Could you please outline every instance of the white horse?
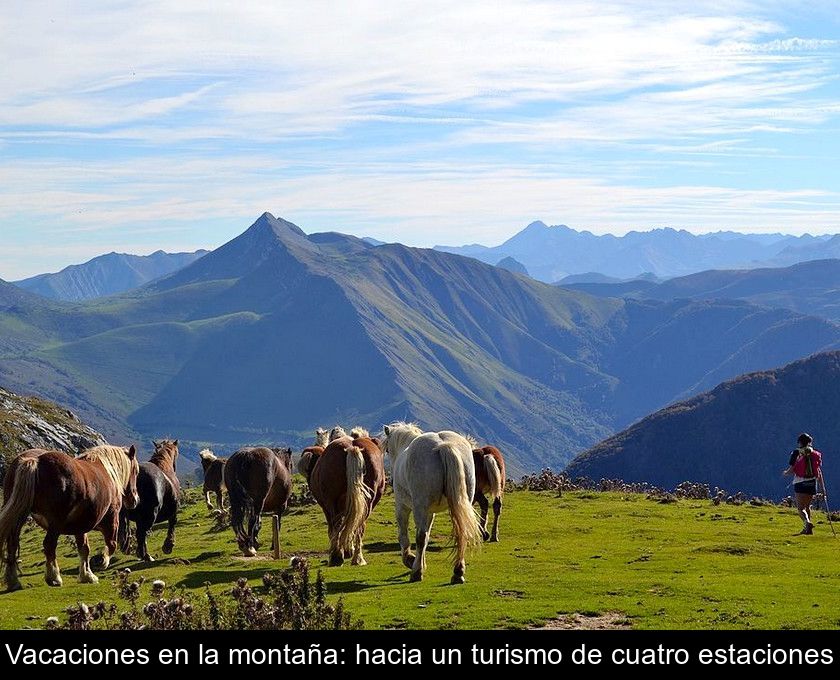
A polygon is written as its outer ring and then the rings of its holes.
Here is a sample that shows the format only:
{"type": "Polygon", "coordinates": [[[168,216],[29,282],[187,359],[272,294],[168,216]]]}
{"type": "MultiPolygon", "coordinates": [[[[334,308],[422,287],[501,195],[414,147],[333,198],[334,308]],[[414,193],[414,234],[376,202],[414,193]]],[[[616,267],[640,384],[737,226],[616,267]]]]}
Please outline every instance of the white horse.
{"type": "Polygon", "coordinates": [[[480,545],[482,536],[472,503],[475,487],[475,474],[472,444],[462,435],[449,431],[423,433],[416,425],[398,422],[384,428],[383,450],[391,456],[392,482],[395,494],[396,517],[403,563],[411,570],[411,582],[422,580],[426,567],[425,557],[435,513],[448,508],[452,522],[455,559],[451,584],[465,583],[465,556],[469,545],[480,545]],[[416,528],[416,555],[411,553],[408,530],[409,516],[413,511],[416,528]]]}

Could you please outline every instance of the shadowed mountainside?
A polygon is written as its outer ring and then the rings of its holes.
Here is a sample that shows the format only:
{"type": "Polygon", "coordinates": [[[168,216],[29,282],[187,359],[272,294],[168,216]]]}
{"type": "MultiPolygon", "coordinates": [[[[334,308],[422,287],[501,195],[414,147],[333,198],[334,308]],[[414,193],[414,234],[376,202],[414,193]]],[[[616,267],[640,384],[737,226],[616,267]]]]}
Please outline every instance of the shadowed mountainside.
{"type": "Polygon", "coordinates": [[[333,233],[306,236],[297,226],[266,213],[239,237],[179,271],[127,294],[80,304],[56,303],[0,284],[0,380],[60,400],[112,438],[134,430],[150,436],[175,436],[196,442],[307,441],[314,426],[338,422],[364,424],[373,429],[394,419],[417,419],[424,427],[460,429],[499,445],[509,455],[513,472],[566,462],[574,454],[655,409],[745,371],[770,368],[817,351],[840,347],[840,328],[824,320],[736,301],[658,301],[603,298],[549,285],[468,258],[395,244],[374,246],[360,239],[333,233]]]}
{"type": "Polygon", "coordinates": [[[646,481],[669,489],[685,479],[776,498],[791,494],[790,479],[780,477],[799,433],[805,431],[815,436],[815,446],[824,452],[825,474],[831,497],[836,498],[840,487],[840,463],[836,454],[840,447],[840,351],[815,355],[774,370],[747,374],[721,384],[710,391],[660,410],[576,457],[566,470],[571,476],[621,478],[627,481],[646,481]]]}

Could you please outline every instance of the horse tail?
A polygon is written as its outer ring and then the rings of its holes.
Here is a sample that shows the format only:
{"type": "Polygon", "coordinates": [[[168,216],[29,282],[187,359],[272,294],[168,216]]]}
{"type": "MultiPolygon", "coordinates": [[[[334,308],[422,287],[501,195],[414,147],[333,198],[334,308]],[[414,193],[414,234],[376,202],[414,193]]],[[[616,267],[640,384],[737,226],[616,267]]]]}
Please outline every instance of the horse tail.
{"type": "Polygon", "coordinates": [[[362,451],[359,447],[351,446],[346,450],[346,480],[345,509],[343,519],[337,535],[337,548],[343,551],[352,551],[356,537],[362,526],[367,519],[372,492],[364,482],[365,468],[365,462],[362,451]]]}
{"type": "MultiPolygon", "coordinates": [[[[17,559],[17,555],[7,554],[7,548],[12,538],[19,534],[26,518],[31,511],[34,502],[38,478],[38,457],[19,457],[14,462],[12,467],[6,474],[11,477],[11,494],[6,498],[0,513],[0,557],[7,562],[17,559]]],[[[6,479],[6,487],[9,488],[9,479],[6,479]]],[[[12,542],[13,546],[18,543],[16,539],[12,542]]]]}
{"type": "Polygon", "coordinates": [[[489,481],[490,490],[489,488],[490,495],[494,498],[499,498],[503,495],[504,483],[499,466],[494,456],[486,453],[483,457],[483,462],[486,474],[489,481]]]}
{"type": "Polygon", "coordinates": [[[479,545],[482,540],[482,534],[472,504],[472,499],[468,494],[464,464],[455,444],[448,442],[436,447],[436,451],[440,454],[444,472],[444,490],[447,500],[452,523],[456,563],[464,560],[468,547],[472,545],[479,545]]]}
{"type": "Polygon", "coordinates": [[[246,545],[250,541],[246,527],[250,520],[256,512],[254,501],[241,480],[234,473],[227,486],[230,504],[230,521],[237,540],[242,545],[246,545]]]}

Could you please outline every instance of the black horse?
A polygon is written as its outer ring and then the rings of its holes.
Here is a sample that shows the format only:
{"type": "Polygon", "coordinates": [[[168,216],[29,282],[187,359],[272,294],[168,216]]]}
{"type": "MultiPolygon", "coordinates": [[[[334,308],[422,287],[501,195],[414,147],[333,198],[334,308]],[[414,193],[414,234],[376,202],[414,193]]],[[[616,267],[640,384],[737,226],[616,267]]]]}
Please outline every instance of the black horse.
{"type": "Polygon", "coordinates": [[[133,510],[123,510],[120,517],[119,540],[121,551],[128,553],[130,545],[130,521],[135,522],[137,531],[137,558],[149,562],[153,561],[147,550],[147,537],[154,524],[168,521],[168,532],[162,548],[165,554],[171,554],[175,544],[175,529],[179,507],[180,485],[176,473],[176,462],[179,454],[178,441],[165,440],[160,442],[154,442],[155,451],[149,462],[141,463],[137,481],[137,487],[139,502],[133,510]]]}

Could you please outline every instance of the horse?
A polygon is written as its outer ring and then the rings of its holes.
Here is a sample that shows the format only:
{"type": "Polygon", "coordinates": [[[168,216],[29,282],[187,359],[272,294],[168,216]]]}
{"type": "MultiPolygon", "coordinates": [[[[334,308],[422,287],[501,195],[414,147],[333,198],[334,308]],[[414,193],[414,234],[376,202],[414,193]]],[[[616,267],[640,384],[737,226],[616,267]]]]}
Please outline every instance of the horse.
{"type": "Polygon", "coordinates": [[[304,448],[298,462],[298,470],[305,478],[309,485],[311,472],[320,457],[330,441],[329,436],[325,429],[319,428],[315,431],[316,439],[315,445],[304,448]]]}
{"type": "Polygon", "coordinates": [[[147,550],[147,537],[154,524],[168,521],[168,530],[162,549],[165,555],[171,554],[175,544],[175,530],[180,502],[180,485],[176,472],[177,459],[179,455],[178,440],[164,440],[152,442],[155,450],[149,461],[140,464],[137,485],[139,496],[139,504],[133,509],[123,509],[120,519],[119,538],[120,547],[124,553],[129,553],[130,531],[130,522],[135,522],[137,539],[136,554],[139,559],[149,563],[154,561],[147,550]]]}
{"type": "Polygon", "coordinates": [[[206,505],[210,511],[215,510],[211,501],[211,493],[215,493],[219,512],[224,510],[223,497],[223,491],[225,490],[224,477],[224,468],[227,459],[219,458],[209,449],[204,449],[199,454],[204,474],[203,489],[206,505]]]}
{"type": "Polygon", "coordinates": [[[279,521],[288,504],[292,486],[292,449],[257,447],[240,449],[229,458],[224,469],[224,481],[229,493],[231,522],[240,550],[248,557],[256,556],[259,545],[257,540],[261,525],[261,512],[276,514],[279,521]]]}
{"type": "Polygon", "coordinates": [[[506,475],[504,459],[500,451],[491,445],[473,449],[476,478],[475,493],[473,503],[478,503],[481,510],[480,528],[485,541],[495,542],[499,541],[498,529],[499,517],[501,513],[506,475]],[[484,494],[489,494],[493,500],[494,521],[492,530],[492,534],[487,532],[487,524],[489,508],[489,502],[484,494]]]}
{"type": "Polygon", "coordinates": [[[43,546],[45,558],[45,580],[49,586],[61,586],[63,582],[55,554],[60,535],[74,535],[80,560],[79,577],[81,583],[97,583],[98,579],[91,570],[87,532],[98,530],[104,535],[105,547],[101,560],[103,570],[107,568],[116,549],[120,510],[124,507],[132,509],[138,504],[137,479],[139,469],[135,447],[100,446],[89,449],[75,458],[61,451],[34,449],[23,452],[10,463],[4,482],[4,501],[0,516],[0,556],[5,562],[5,580],[10,591],[21,589],[17,561],[20,545],[20,534],[26,518],[31,514],[35,522],[46,531],[43,546]]]}
{"type": "Polygon", "coordinates": [[[424,433],[414,424],[398,422],[384,428],[383,450],[391,457],[392,484],[394,489],[399,541],[404,565],[411,569],[410,582],[422,581],[426,568],[425,557],[435,513],[448,508],[451,519],[454,544],[454,566],[451,584],[465,583],[465,558],[468,546],[481,544],[481,533],[472,505],[475,489],[475,474],[472,443],[462,435],[451,431],[431,432],[424,433]],[[416,529],[416,555],[411,553],[408,532],[409,515],[414,514],[416,529]]]}
{"type": "Polygon", "coordinates": [[[381,499],[385,489],[384,457],[377,443],[372,440],[367,432],[360,428],[354,428],[349,436],[341,437],[330,442],[313,465],[307,465],[303,458],[310,490],[323,511],[327,522],[330,545],[329,566],[341,566],[346,558],[352,556],[352,564],[361,566],[366,564],[363,554],[363,541],[368,518],[381,499]]]}

